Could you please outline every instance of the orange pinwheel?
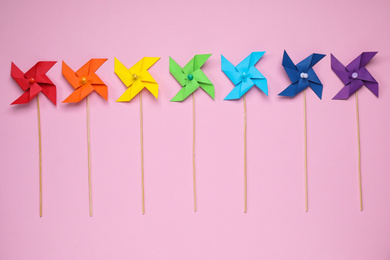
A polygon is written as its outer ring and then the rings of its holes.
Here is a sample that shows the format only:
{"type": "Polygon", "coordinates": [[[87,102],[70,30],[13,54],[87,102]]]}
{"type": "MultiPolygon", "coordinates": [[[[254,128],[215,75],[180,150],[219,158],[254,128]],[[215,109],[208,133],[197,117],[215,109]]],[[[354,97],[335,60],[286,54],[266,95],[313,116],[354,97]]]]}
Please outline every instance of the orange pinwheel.
{"type": "Polygon", "coordinates": [[[66,98],[62,103],[70,103],[79,102],[87,96],[93,91],[95,91],[100,95],[107,101],[107,87],[104,83],[94,72],[108,59],[91,59],[76,72],[74,72],[64,61],[62,64],[62,74],[73,87],[75,89],[73,93],[66,98]]]}
{"type": "Polygon", "coordinates": [[[73,87],[75,90],[62,103],[72,103],[79,102],[86,97],[87,111],[87,138],[88,160],[88,178],[89,200],[89,213],[92,218],[92,202],[91,179],[91,172],[90,139],[89,104],[89,94],[94,91],[95,91],[100,95],[107,101],[107,97],[108,89],[104,82],[95,74],[96,70],[108,59],[91,59],[76,72],[74,72],[64,61],[62,68],[62,74],[73,87]]]}

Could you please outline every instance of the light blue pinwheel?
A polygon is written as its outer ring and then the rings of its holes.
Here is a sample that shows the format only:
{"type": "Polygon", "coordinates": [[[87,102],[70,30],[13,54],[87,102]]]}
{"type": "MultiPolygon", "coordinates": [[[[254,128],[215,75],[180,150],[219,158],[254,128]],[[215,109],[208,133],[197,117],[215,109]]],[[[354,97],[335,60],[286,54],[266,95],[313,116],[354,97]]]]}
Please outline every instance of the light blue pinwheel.
{"type": "Polygon", "coordinates": [[[322,95],[323,87],[321,82],[314,71],[312,67],[323,58],[327,55],[313,53],[302,61],[295,65],[285,50],[284,52],[282,64],[286,72],[292,83],[278,95],[282,96],[293,97],[307,88],[310,87],[321,100],[322,95]]]}
{"type": "Polygon", "coordinates": [[[246,93],[254,86],[258,87],[262,91],[268,96],[267,79],[253,66],[258,62],[265,52],[253,52],[248,56],[236,66],[231,63],[221,54],[221,69],[225,74],[232,82],[235,86],[231,92],[226,96],[224,100],[235,100],[239,99],[246,93]]]}
{"type": "Polygon", "coordinates": [[[239,99],[244,96],[243,102],[244,106],[244,171],[244,193],[245,191],[244,200],[244,212],[247,212],[247,177],[246,142],[247,144],[246,131],[247,127],[246,120],[246,107],[245,94],[254,86],[258,87],[262,91],[268,96],[267,79],[254,67],[260,59],[264,54],[266,52],[253,52],[248,56],[236,66],[232,65],[225,57],[221,55],[221,69],[225,74],[232,82],[235,86],[231,92],[226,96],[224,100],[235,100],[239,99]]]}

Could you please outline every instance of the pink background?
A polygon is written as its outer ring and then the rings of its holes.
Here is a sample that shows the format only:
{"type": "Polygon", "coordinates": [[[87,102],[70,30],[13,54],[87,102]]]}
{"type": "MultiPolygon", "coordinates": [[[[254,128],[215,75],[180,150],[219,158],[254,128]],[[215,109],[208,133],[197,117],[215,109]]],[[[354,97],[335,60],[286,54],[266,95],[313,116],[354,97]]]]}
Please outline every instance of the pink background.
{"type": "Polygon", "coordinates": [[[390,5],[388,0],[318,1],[306,0],[224,1],[220,0],[180,1],[89,1],[15,0],[0,2],[1,39],[0,84],[3,91],[0,97],[1,134],[0,187],[0,260],[27,259],[227,259],[390,259],[390,110],[389,74],[390,70],[390,5]],[[43,218],[39,218],[38,203],[38,142],[36,100],[27,105],[9,106],[22,92],[10,76],[11,60],[25,72],[39,60],[58,60],[48,75],[57,86],[58,107],[41,97],[44,198],[43,218]],[[380,84],[380,97],[376,98],[366,87],[359,91],[364,212],[359,211],[355,99],[334,102],[330,99],[344,86],[330,68],[330,52],[346,65],[363,51],[380,51],[367,67],[380,84]],[[268,51],[256,66],[269,80],[269,98],[255,88],[247,93],[248,128],[248,213],[243,213],[243,102],[222,100],[234,86],[220,70],[220,54],[236,65],[251,52],[268,51]],[[109,101],[105,101],[94,92],[91,96],[91,132],[94,217],[88,217],[88,201],[86,126],[86,101],[74,105],[60,104],[73,90],[61,74],[61,60],[76,70],[91,58],[109,58],[97,73],[109,87],[109,101]],[[323,100],[319,100],[311,90],[307,92],[309,198],[309,213],[304,212],[303,94],[289,100],[276,96],[290,83],[280,63],[285,48],[295,63],[315,52],[328,55],[314,67],[324,86],[323,100]],[[146,215],[141,214],[139,97],[128,103],[115,103],[116,99],[124,92],[125,87],[114,73],[114,56],[129,67],[144,56],[163,57],[149,70],[160,86],[159,100],[144,92],[144,124],[146,215]],[[203,91],[196,91],[196,157],[198,197],[198,213],[193,213],[192,174],[192,99],[179,103],[168,102],[179,89],[179,85],[169,73],[168,57],[172,56],[180,65],[185,65],[194,54],[213,53],[203,70],[215,85],[216,97],[215,102],[203,91]]]}

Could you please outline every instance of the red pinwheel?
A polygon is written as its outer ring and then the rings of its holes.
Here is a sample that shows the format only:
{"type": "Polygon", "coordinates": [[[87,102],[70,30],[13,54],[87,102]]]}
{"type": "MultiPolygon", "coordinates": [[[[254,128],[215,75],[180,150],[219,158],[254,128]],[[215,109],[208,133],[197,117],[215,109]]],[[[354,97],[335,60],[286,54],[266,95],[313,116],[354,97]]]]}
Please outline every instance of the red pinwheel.
{"type": "Polygon", "coordinates": [[[47,71],[49,71],[54,65],[57,61],[40,61],[35,64],[30,70],[24,73],[13,63],[11,65],[11,75],[12,77],[22,89],[25,92],[16,100],[11,104],[24,104],[29,102],[36,96],[41,92],[54,104],[56,105],[56,87],[52,81],[46,76],[47,71]]]}
{"type": "Polygon", "coordinates": [[[54,65],[57,61],[40,61],[35,64],[31,69],[24,73],[12,62],[11,65],[11,77],[14,79],[24,92],[19,98],[14,101],[11,105],[16,104],[25,104],[31,101],[35,96],[37,99],[38,129],[39,147],[39,209],[40,217],[42,217],[42,162],[41,139],[40,109],[39,104],[39,98],[38,94],[41,92],[56,106],[56,87],[52,81],[46,76],[47,71],[49,71],[54,65]]]}

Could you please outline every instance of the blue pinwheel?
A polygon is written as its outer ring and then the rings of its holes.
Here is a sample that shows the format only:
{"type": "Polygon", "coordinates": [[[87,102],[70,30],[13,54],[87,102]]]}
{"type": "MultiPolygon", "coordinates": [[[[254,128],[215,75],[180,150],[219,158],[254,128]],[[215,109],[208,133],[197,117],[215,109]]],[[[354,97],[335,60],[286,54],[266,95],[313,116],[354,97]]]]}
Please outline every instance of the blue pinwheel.
{"type": "Polygon", "coordinates": [[[322,95],[323,86],[321,82],[314,71],[312,67],[323,58],[327,55],[314,53],[306,58],[296,65],[292,61],[288,55],[286,51],[284,51],[283,59],[282,64],[284,68],[292,83],[284,90],[278,95],[282,96],[293,97],[297,94],[301,92],[305,89],[309,87],[314,91],[317,96],[321,99],[322,95]]]}
{"type": "Polygon", "coordinates": [[[284,51],[283,59],[282,64],[286,72],[292,83],[278,95],[282,96],[293,97],[299,93],[303,91],[304,113],[304,133],[305,165],[304,163],[305,171],[305,207],[306,213],[308,210],[308,194],[307,171],[307,137],[306,130],[307,132],[306,113],[306,100],[305,89],[309,87],[314,91],[317,96],[321,99],[322,96],[323,86],[321,82],[314,71],[312,67],[322,59],[326,55],[313,53],[309,56],[296,65],[292,61],[288,55],[286,51],[284,51]]]}
{"type": "Polygon", "coordinates": [[[235,86],[231,92],[226,96],[224,100],[236,100],[241,98],[251,88],[256,85],[257,87],[267,95],[268,95],[267,79],[253,66],[261,59],[265,52],[253,52],[248,56],[236,66],[232,64],[221,54],[221,69],[225,74],[232,82],[235,86]]]}

